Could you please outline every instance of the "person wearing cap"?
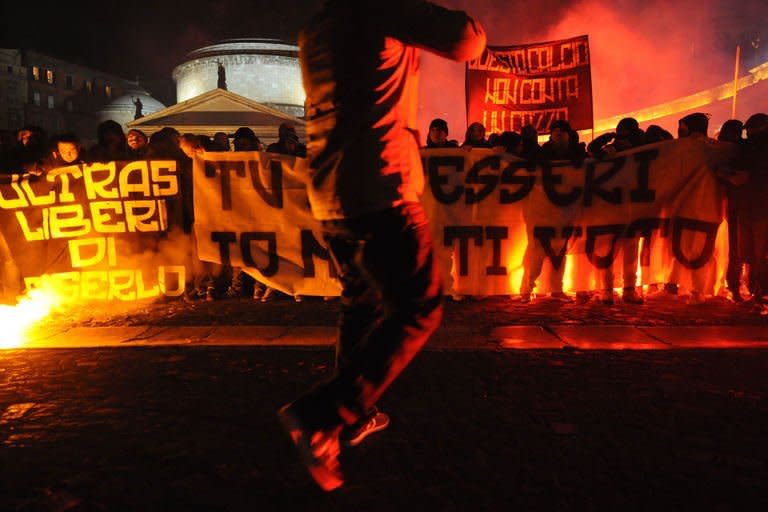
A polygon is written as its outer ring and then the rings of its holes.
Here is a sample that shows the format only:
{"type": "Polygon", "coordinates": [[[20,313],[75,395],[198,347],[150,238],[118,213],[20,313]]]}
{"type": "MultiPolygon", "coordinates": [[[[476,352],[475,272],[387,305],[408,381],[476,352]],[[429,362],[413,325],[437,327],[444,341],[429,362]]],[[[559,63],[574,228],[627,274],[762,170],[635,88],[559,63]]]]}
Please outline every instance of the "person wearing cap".
{"type": "Polygon", "coordinates": [[[439,118],[437,118],[432,120],[429,126],[429,130],[427,136],[425,148],[454,148],[458,147],[458,142],[455,140],[448,140],[448,125],[446,121],[439,118]]]}
{"type": "Polygon", "coordinates": [[[278,142],[271,144],[267,147],[267,152],[297,156],[302,158],[306,158],[306,146],[300,143],[294,123],[285,122],[280,125],[278,134],[279,136],[278,142]]]}
{"type": "Polygon", "coordinates": [[[232,137],[233,139],[233,145],[234,151],[261,151],[263,148],[260,140],[250,128],[246,127],[239,127],[234,133],[232,137]]]}

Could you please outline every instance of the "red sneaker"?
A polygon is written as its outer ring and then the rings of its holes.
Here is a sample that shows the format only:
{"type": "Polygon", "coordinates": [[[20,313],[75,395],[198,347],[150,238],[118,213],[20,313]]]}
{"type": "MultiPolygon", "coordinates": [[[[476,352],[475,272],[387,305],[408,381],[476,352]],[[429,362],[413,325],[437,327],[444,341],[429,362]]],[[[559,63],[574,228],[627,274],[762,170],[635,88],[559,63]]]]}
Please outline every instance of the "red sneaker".
{"type": "Polygon", "coordinates": [[[356,424],[344,427],[340,434],[340,442],[345,446],[353,447],[358,445],[369,435],[387,428],[390,422],[389,416],[376,410],[373,413],[362,419],[356,424]]]}
{"type": "Polygon", "coordinates": [[[336,489],[344,483],[338,458],[340,452],[339,439],[339,428],[329,432],[323,431],[309,432],[303,425],[296,412],[292,410],[292,404],[288,404],[278,411],[278,416],[284,428],[289,435],[299,454],[301,460],[318,486],[328,492],[336,489]]]}

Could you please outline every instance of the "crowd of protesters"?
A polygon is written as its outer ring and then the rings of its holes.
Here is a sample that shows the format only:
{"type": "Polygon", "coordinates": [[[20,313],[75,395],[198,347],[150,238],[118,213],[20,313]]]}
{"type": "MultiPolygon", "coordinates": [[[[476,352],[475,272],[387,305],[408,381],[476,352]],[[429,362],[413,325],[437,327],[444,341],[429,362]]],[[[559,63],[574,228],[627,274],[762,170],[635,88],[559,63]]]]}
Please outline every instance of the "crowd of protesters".
{"type": "MultiPolygon", "coordinates": [[[[260,151],[306,157],[306,146],[301,144],[294,124],[287,121],[278,127],[278,142],[265,146],[250,127],[240,127],[232,135],[220,131],[212,136],[187,133],[183,134],[171,127],[163,128],[149,136],[137,129],[130,129],[126,134],[120,124],[108,119],[97,126],[96,144],[86,149],[76,135],[67,133],[49,138],[43,129],[35,126],[26,126],[16,131],[15,136],[7,132],[0,134],[0,174],[26,174],[39,177],[54,168],[93,162],[126,161],[142,159],[166,159],[179,161],[179,196],[166,201],[169,229],[177,229],[189,236],[193,250],[196,246],[193,229],[194,219],[192,175],[192,159],[196,151],[260,151]]],[[[188,300],[213,300],[219,297],[233,298],[247,295],[265,303],[280,294],[265,285],[254,280],[240,268],[213,264],[192,257],[192,273],[184,297],[188,300]]],[[[293,298],[299,302],[304,298],[298,295],[293,298]]]]}
{"type": "MultiPolygon", "coordinates": [[[[768,114],[753,114],[746,122],[733,119],[725,122],[717,134],[717,141],[736,145],[736,156],[731,165],[718,170],[718,178],[726,189],[729,232],[729,261],[726,277],[729,297],[735,302],[745,301],[742,291],[746,288],[750,299],[763,304],[768,303],[768,114]]],[[[643,131],[635,118],[624,118],[617,124],[615,131],[598,136],[588,144],[580,141],[578,134],[567,121],[559,120],[551,123],[546,143],[540,145],[538,131],[531,125],[523,126],[520,132],[507,131],[487,136],[483,124],[476,122],[469,124],[462,144],[449,138],[448,123],[442,119],[433,119],[429,125],[424,148],[489,148],[535,162],[561,160],[580,166],[587,159],[601,160],[612,159],[618,152],[673,139],[673,134],[657,125],[650,125],[643,131]]],[[[621,299],[630,304],[644,304],[645,298],[635,285],[637,266],[637,240],[627,239],[621,242],[624,284],[621,299]]],[[[525,302],[531,301],[542,267],[545,254],[529,244],[524,257],[524,273],[519,298],[525,302]]],[[[694,113],[679,119],[677,138],[689,138],[709,142],[709,116],[704,113],[694,113]]],[[[573,300],[562,291],[564,265],[560,265],[552,282],[551,298],[566,301],[573,300]]],[[[615,300],[612,272],[607,272],[603,288],[596,295],[603,303],[610,304],[615,300]]],[[[657,294],[678,295],[677,283],[669,282],[658,288],[657,294]]],[[[700,290],[690,290],[688,304],[699,304],[705,300],[700,290]]],[[[580,291],[575,298],[580,301],[591,300],[592,294],[580,291]]],[[[462,300],[462,296],[454,294],[453,299],[462,300]]]]}
{"type": "MultiPolygon", "coordinates": [[[[220,131],[212,136],[180,133],[168,126],[148,136],[140,130],[130,129],[126,134],[119,123],[109,120],[98,125],[95,145],[85,149],[76,135],[67,133],[50,138],[37,126],[25,126],[14,133],[0,132],[0,172],[40,175],[53,168],[90,162],[117,161],[159,158],[180,161],[179,184],[181,192],[178,201],[170,201],[167,206],[169,223],[192,237],[194,218],[191,162],[195,151],[260,151],[306,157],[306,147],[300,141],[293,123],[283,123],[278,130],[278,141],[266,147],[249,127],[240,127],[232,135],[220,131]]],[[[730,298],[737,303],[747,299],[768,302],[768,122],[768,114],[754,114],[744,123],[738,120],[727,120],[717,134],[717,140],[736,144],[738,155],[731,168],[721,171],[719,177],[726,190],[730,253],[726,279],[730,298]],[[746,275],[748,296],[744,298],[742,280],[746,275]]],[[[538,131],[531,125],[524,126],[519,133],[510,131],[488,135],[480,122],[469,123],[462,143],[449,138],[448,123],[442,119],[435,119],[429,124],[424,148],[482,148],[510,154],[529,161],[566,160],[579,167],[586,159],[604,160],[626,150],[675,138],[671,133],[657,125],[652,125],[643,130],[634,118],[620,120],[613,132],[602,134],[587,144],[579,140],[579,135],[566,120],[558,120],[551,124],[546,142],[540,145],[538,131]]],[[[207,262],[196,262],[185,297],[190,300],[209,300],[247,296],[266,302],[281,294],[253,279],[240,268],[217,265],[207,262]]],[[[622,243],[624,287],[621,297],[625,303],[642,304],[645,297],[634,285],[637,260],[637,243],[628,239],[622,243]]],[[[520,300],[531,301],[543,262],[543,255],[527,249],[520,300]]],[[[695,112],[679,120],[678,136],[709,141],[709,115],[695,112]]],[[[610,272],[602,290],[595,293],[603,303],[612,303],[615,299],[610,272]]],[[[562,269],[553,281],[552,299],[571,300],[562,290],[562,269]]],[[[678,294],[677,283],[663,284],[657,293],[678,294]]],[[[688,299],[693,305],[704,300],[697,290],[693,290],[688,299]]],[[[580,292],[576,300],[590,300],[593,294],[580,292]]],[[[298,295],[293,298],[299,302],[304,298],[298,295]]]]}

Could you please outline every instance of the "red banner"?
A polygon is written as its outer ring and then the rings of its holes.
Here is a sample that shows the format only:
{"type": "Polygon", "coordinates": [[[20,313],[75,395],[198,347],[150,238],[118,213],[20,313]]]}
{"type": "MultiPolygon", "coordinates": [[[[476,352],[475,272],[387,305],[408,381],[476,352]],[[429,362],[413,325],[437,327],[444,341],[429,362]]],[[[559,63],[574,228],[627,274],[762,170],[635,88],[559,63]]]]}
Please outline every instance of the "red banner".
{"type": "Polygon", "coordinates": [[[593,119],[591,73],[588,37],[585,35],[564,40],[516,46],[489,46],[479,58],[468,63],[466,69],[467,123],[480,122],[485,126],[487,133],[497,133],[505,131],[520,131],[523,126],[531,124],[541,133],[547,133],[551,124],[557,120],[567,120],[576,131],[593,128],[593,119]]]}

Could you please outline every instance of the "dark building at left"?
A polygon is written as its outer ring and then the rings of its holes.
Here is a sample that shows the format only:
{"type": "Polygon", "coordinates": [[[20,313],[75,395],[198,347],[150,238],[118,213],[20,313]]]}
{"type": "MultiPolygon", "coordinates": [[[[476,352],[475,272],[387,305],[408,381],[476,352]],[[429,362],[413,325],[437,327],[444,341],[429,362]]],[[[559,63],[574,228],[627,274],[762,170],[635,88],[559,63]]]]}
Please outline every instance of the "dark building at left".
{"type": "Polygon", "coordinates": [[[137,82],[32,50],[20,49],[0,49],[0,130],[15,130],[26,125],[38,125],[50,134],[74,132],[86,143],[95,142],[97,124],[107,119],[112,119],[124,126],[139,113],[136,105],[140,103],[142,116],[162,110],[165,106],[153,98],[137,82]]]}

